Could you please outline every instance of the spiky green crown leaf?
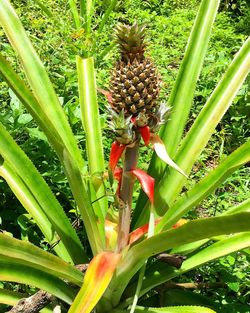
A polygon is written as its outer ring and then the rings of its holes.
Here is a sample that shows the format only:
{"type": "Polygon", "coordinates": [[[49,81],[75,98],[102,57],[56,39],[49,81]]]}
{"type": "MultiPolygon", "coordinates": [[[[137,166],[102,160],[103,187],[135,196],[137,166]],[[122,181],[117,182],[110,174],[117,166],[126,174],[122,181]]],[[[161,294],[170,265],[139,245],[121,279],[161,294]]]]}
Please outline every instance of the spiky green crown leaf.
{"type": "Polygon", "coordinates": [[[144,59],[144,53],[146,45],[144,41],[145,37],[145,29],[146,29],[144,25],[140,25],[140,26],[136,23],[135,22],[132,26],[123,24],[119,24],[117,27],[116,32],[116,40],[119,46],[123,61],[129,61],[131,62],[136,58],[141,60],[144,59]]]}

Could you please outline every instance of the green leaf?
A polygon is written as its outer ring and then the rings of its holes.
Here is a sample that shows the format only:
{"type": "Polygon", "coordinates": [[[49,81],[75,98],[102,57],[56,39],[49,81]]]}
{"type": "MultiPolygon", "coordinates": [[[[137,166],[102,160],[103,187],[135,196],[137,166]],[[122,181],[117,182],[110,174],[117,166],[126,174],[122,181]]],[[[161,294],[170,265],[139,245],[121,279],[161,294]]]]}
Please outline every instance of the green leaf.
{"type": "Polygon", "coordinates": [[[211,171],[199,182],[189,191],[184,194],[180,199],[176,201],[174,205],[170,207],[159,223],[156,228],[156,232],[160,232],[164,228],[169,228],[173,225],[185,214],[190,210],[195,208],[199,203],[209,195],[221,184],[235,171],[241,166],[249,162],[250,160],[250,141],[244,144],[227,157],[218,167],[211,171]]]}
{"type": "MultiPolygon", "coordinates": [[[[170,96],[168,103],[172,108],[172,113],[168,122],[160,129],[160,135],[167,148],[170,157],[174,157],[177,148],[181,138],[193,100],[195,88],[202,66],[207,49],[212,26],[216,15],[219,4],[219,0],[213,0],[209,1],[203,0],[201,4],[189,38],[185,54],[179,70],[177,79],[170,96]]],[[[149,167],[149,174],[154,177],[157,182],[160,179],[167,165],[163,162],[154,154],[149,167]]],[[[145,196],[141,193],[139,198],[134,216],[136,220],[147,200],[145,196]]],[[[142,222],[145,223],[146,219],[142,222]]]]}
{"type": "Polygon", "coordinates": [[[176,287],[178,288],[167,288],[164,292],[164,299],[162,305],[164,306],[189,305],[187,306],[195,305],[208,307],[212,308],[216,308],[216,305],[213,300],[206,296],[207,295],[202,295],[201,293],[197,293],[192,290],[184,289],[185,288],[180,288],[176,287]]]}
{"type": "MultiPolygon", "coordinates": [[[[89,239],[93,253],[97,253],[103,245],[100,233],[96,224],[96,219],[83,176],[84,163],[81,154],[69,125],[65,114],[46,71],[41,61],[35,51],[24,29],[13,8],[10,4],[8,0],[2,0],[0,3],[0,20],[6,34],[21,60],[26,76],[34,95],[36,102],[32,107],[33,112],[39,116],[37,105],[46,117],[45,124],[49,119],[48,128],[48,132],[54,133],[55,128],[56,142],[50,141],[55,148],[61,162],[64,167],[74,197],[80,210],[89,239]]],[[[83,257],[78,253],[78,257],[74,256],[76,260],[83,257]]],[[[30,100],[29,105],[33,104],[30,100]]],[[[80,247],[79,251],[83,250],[80,247]]]]}
{"type": "MultiPolygon", "coordinates": [[[[205,240],[197,241],[195,242],[190,244],[179,246],[178,247],[171,250],[171,253],[174,254],[188,254],[194,251],[209,241],[211,239],[203,239],[205,240]]],[[[221,214],[219,215],[221,216],[243,212],[250,212],[250,199],[248,199],[235,206],[231,207],[227,210],[225,211],[221,214]]],[[[221,237],[225,237],[226,236],[222,236],[218,238],[214,238],[212,239],[217,240],[226,239],[221,237]]]]}
{"type": "Polygon", "coordinates": [[[70,128],[65,114],[46,71],[42,63],[34,49],[20,21],[13,8],[8,0],[2,0],[0,3],[0,22],[11,44],[19,56],[21,60],[26,76],[38,104],[44,113],[54,126],[60,136],[62,141],[69,152],[76,160],[81,169],[83,165],[83,161],[72,132],[70,128]]]}
{"type": "Polygon", "coordinates": [[[241,203],[229,208],[229,209],[222,213],[222,215],[233,214],[241,212],[250,212],[250,199],[248,199],[246,200],[241,203]]]}
{"type": "MultiPolygon", "coordinates": [[[[208,308],[203,307],[199,306],[177,306],[161,308],[149,308],[138,306],[137,306],[134,312],[137,313],[143,312],[154,313],[216,313],[216,312],[208,308]]],[[[123,313],[126,311],[119,310],[115,310],[111,312],[114,313],[123,313]]]]}
{"type": "MultiPolygon", "coordinates": [[[[193,100],[196,84],[201,71],[209,40],[212,28],[217,12],[220,0],[209,0],[211,1],[202,0],[201,4],[192,29],[188,42],[185,54],[178,73],[178,76],[168,102],[168,105],[172,107],[172,113],[169,120],[161,129],[160,134],[162,139],[167,146],[169,153],[172,157],[175,153],[182,136],[188,116],[193,100]]],[[[165,167],[162,168],[157,160],[154,165],[155,170],[151,173],[156,174],[158,179],[162,173],[165,167]]]]}
{"type": "Polygon", "coordinates": [[[111,283],[110,290],[115,304],[118,303],[126,285],[143,264],[146,259],[163,251],[189,243],[219,235],[250,231],[250,213],[244,213],[240,213],[226,216],[201,219],[189,222],[178,228],[166,231],[156,235],[141,242],[134,246],[128,251],[118,269],[116,279],[111,283]]]}
{"type": "Polygon", "coordinates": [[[43,250],[33,245],[28,242],[16,239],[0,233],[0,259],[8,258],[17,263],[26,265],[30,267],[36,268],[45,272],[51,275],[65,279],[80,286],[81,286],[83,278],[82,273],[73,266],[54,255],[43,250]]]}
{"type": "MultiPolygon", "coordinates": [[[[145,278],[141,291],[141,296],[146,293],[153,288],[163,283],[181,275],[186,272],[197,267],[216,259],[231,253],[247,248],[250,244],[250,232],[246,232],[244,233],[236,234],[218,242],[214,243],[200,251],[183,262],[181,269],[178,270],[172,267],[166,268],[166,264],[159,264],[158,262],[152,265],[149,269],[145,278]]],[[[134,291],[136,287],[135,283],[128,289],[127,295],[131,295],[130,302],[132,302],[134,291]]],[[[249,224],[249,217],[247,221],[249,224]]]]}
{"type": "Polygon", "coordinates": [[[6,258],[2,260],[0,257],[0,280],[14,282],[24,284],[38,288],[46,291],[52,294],[67,303],[71,304],[74,298],[76,293],[74,289],[69,287],[64,281],[49,274],[44,271],[39,270],[28,266],[23,264],[17,263],[11,259],[6,258]]]}
{"type": "Polygon", "coordinates": [[[57,131],[54,127],[50,120],[39,105],[35,97],[29,89],[12,68],[8,61],[0,54],[0,72],[4,79],[7,83],[24,105],[28,111],[29,111],[40,127],[45,133],[52,145],[55,149],[59,156],[61,154],[62,148],[60,137],[57,131]]]}
{"type": "Polygon", "coordinates": [[[87,259],[80,241],[62,208],[46,183],[33,164],[4,128],[0,122],[0,154],[8,163],[11,167],[11,170],[15,172],[15,175],[22,179],[23,182],[29,190],[33,197],[42,209],[58,234],[68,251],[71,257],[77,264],[87,260],[87,259]]]}
{"type": "Polygon", "coordinates": [[[27,294],[24,294],[12,291],[5,289],[0,289],[0,303],[6,304],[14,306],[20,299],[27,297],[27,294]]]}
{"type": "MultiPolygon", "coordinates": [[[[86,139],[88,159],[90,174],[94,175],[98,173],[104,173],[105,169],[104,162],[104,158],[102,140],[102,136],[99,111],[97,100],[96,85],[94,63],[93,58],[82,58],[77,55],[76,62],[77,60],[78,84],[80,101],[82,122],[86,135],[86,139]]],[[[104,237],[104,221],[108,207],[107,198],[105,196],[97,202],[99,204],[95,213],[98,217],[100,222],[100,227],[104,237]]],[[[102,184],[96,194],[96,198],[91,200],[93,201],[105,194],[105,186],[102,184]]]]}
{"type": "MultiPolygon", "coordinates": [[[[189,131],[185,137],[175,158],[175,162],[187,173],[189,173],[195,161],[206,145],[210,138],[215,128],[232,102],[234,98],[248,74],[250,66],[250,37],[244,44],[237,54],[214,91],[208,100],[197,118],[189,131]]],[[[163,215],[167,208],[171,207],[184,184],[186,179],[171,169],[168,169],[161,180],[156,186],[155,203],[156,210],[159,215],[163,215]]],[[[139,220],[135,226],[136,228],[147,221],[147,209],[140,207],[140,218],[137,214],[134,219],[139,220]]]]}
{"type": "Polygon", "coordinates": [[[111,0],[109,6],[105,12],[100,23],[98,27],[98,34],[102,34],[101,33],[110,15],[115,8],[118,1],[119,0],[111,0]]]}
{"type": "MultiPolygon", "coordinates": [[[[33,218],[40,229],[44,235],[49,244],[55,243],[58,239],[55,233],[55,231],[52,227],[51,223],[34,197],[23,181],[19,176],[15,174],[15,172],[9,164],[0,157],[0,174],[6,181],[16,196],[27,211],[33,218]]],[[[60,257],[69,262],[72,261],[67,251],[62,242],[59,242],[54,248],[55,251],[60,257]]]]}
{"type": "Polygon", "coordinates": [[[86,35],[89,36],[91,32],[91,27],[92,17],[94,12],[94,8],[95,0],[86,0],[85,3],[85,15],[84,17],[86,22],[85,27],[86,35]]]}
{"type": "MultiPolygon", "coordinates": [[[[94,190],[89,188],[88,193],[87,191],[86,184],[82,174],[79,169],[75,163],[71,162],[70,157],[69,159],[66,150],[64,158],[65,162],[64,164],[67,171],[70,174],[69,179],[74,196],[78,205],[79,210],[81,214],[87,234],[88,238],[92,251],[94,255],[101,251],[103,248],[104,243],[101,237],[101,233],[98,227],[98,220],[94,212],[92,205],[90,201],[90,195],[94,190]]],[[[93,187],[91,183],[91,187],[93,187]]]]}
{"type": "Polygon", "coordinates": [[[75,26],[78,30],[81,26],[80,16],[78,10],[76,2],[76,0],[68,0],[68,1],[70,8],[73,18],[75,25],[75,26]]]}
{"type": "Polygon", "coordinates": [[[35,3],[39,6],[43,13],[44,12],[48,17],[49,18],[53,20],[54,18],[54,16],[50,9],[43,3],[39,0],[35,0],[35,3]]]}
{"type": "Polygon", "coordinates": [[[98,105],[97,101],[96,84],[95,74],[94,61],[93,57],[89,58],[83,58],[77,55],[76,62],[77,60],[78,83],[81,112],[82,123],[86,134],[87,146],[88,159],[90,172],[91,175],[97,172],[104,172],[104,158],[102,140],[102,134],[100,122],[100,118],[98,105]]]}
{"type": "MultiPolygon", "coordinates": [[[[249,72],[250,66],[250,37],[244,44],[233,60],[227,71],[208,100],[184,139],[176,156],[176,163],[187,173],[189,173],[195,161],[206,145],[219,122],[229,107],[249,72]]],[[[167,171],[156,190],[158,191],[158,197],[156,194],[156,207],[159,213],[163,213],[167,207],[171,206],[183,186],[185,182],[185,178],[171,169],[169,169],[169,174],[167,171]]]]}

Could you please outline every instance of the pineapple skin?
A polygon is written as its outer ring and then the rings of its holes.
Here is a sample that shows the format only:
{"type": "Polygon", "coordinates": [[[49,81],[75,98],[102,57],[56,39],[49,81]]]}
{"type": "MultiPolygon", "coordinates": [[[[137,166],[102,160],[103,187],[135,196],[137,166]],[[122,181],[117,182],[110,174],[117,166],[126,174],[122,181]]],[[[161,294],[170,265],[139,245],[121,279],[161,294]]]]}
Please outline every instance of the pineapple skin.
{"type": "Polygon", "coordinates": [[[112,108],[118,113],[122,110],[124,110],[125,116],[138,116],[139,113],[149,116],[154,113],[155,108],[157,107],[160,89],[159,87],[160,83],[159,76],[151,60],[144,55],[146,45],[144,41],[145,33],[145,27],[135,24],[131,26],[125,25],[119,25],[116,32],[117,42],[119,44],[121,55],[121,59],[118,61],[112,74],[110,88],[112,99],[112,108]]]}

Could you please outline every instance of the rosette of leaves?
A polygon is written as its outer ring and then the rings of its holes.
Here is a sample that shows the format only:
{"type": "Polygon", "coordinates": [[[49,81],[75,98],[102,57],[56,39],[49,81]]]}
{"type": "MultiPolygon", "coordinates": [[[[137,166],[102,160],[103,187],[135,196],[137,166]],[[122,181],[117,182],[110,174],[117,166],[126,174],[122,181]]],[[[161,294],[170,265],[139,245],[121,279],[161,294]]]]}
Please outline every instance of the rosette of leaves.
{"type": "MultiPolygon", "coordinates": [[[[249,200],[228,210],[223,215],[189,221],[182,220],[183,215],[194,208],[220,185],[231,174],[250,160],[250,145],[248,141],[233,152],[184,194],[180,193],[188,178],[182,172],[188,175],[195,161],[205,147],[217,125],[232,102],[248,73],[250,66],[250,40],[246,41],[234,58],[218,85],[209,98],[188,132],[184,132],[196,85],[203,62],[211,30],[219,4],[218,0],[202,1],[187,46],[177,79],[168,101],[171,111],[169,120],[162,125],[157,136],[154,126],[163,113],[154,109],[161,106],[156,101],[158,91],[154,91],[154,105],[144,111],[137,101],[129,107],[118,106],[122,109],[114,117],[127,132],[130,141],[119,142],[118,138],[124,137],[113,120],[116,141],[112,147],[108,175],[104,160],[96,89],[93,56],[84,58],[79,54],[76,59],[82,122],[86,137],[87,161],[83,157],[49,77],[24,28],[9,0],[0,0],[0,24],[19,58],[27,80],[22,80],[5,57],[0,55],[0,71],[2,76],[33,117],[55,150],[62,165],[84,224],[90,249],[84,247],[57,199],[31,161],[0,123],[0,174],[40,229],[46,241],[53,246],[53,253],[46,252],[30,243],[13,238],[4,233],[0,233],[0,280],[29,285],[47,291],[67,305],[69,313],[92,312],[145,312],[214,312],[211,308],[196,306],[154,308],[154,303],[144,300],[154,288],[198,266],[235,251],[246,249],[250,245],[249,200]],[[147,174],[136,167],[139,143],[155,149],[161,160],[154,154],[147,174]],[[156,256],[163,252],[185,254],[186,258],[178,268],[160,262],[156,256]],[[134,176],[138,178],[144,191],[137,200],[135,211],[131,212],[134,176]],[[121,180],[111,205],[105,196],[114,187],[105,180],[107,176],[121,180]],[[73,265],[89,263],[85,276],[73,265]],[[118,157],[113,158],[112,149],[118,149],[118,157]],[[121,156],[123,160],[122,167],[116,167],[121,156]],[[145,261],[150,258],[149,266],[145,266],[145,261]],[[136,124],[138,118],[145,123],[136,124]],[[115,214],[118,209],[119,219],[115,214]],[[139,280],[136,274],[139,270],[139,280]]],[[[69,1],[76,27],[82,27],[86,36],[96,38],[94,32],[100,33],[116,1],[111,1],[98,28],[91,29],[91,19],[94,9],[90,2],[79,11],[75,1],[69,1]]],[[[0,302],[14,306],[22,296],[12,291],[0,289],[0,302]]],[[[128,68],[134,66],[133,71],[143,63],[147,68],[149,61],[136,57],[136,63],[123,65],[128,68]]],[[[144,29],[133,25],[136,30],[144,35],[144,29]]],[[[140,39],[136,41],[140,43],[140,52],[145,48],[140,39]]],[[[50,307],[42,309],[48,312],[53,312],[50,307]]],[[[114,81],[112,93],[118,85],[114,81]]],[[[144,105],[149,98],[145,96],[144,105]]],[[[129,62],[123,58],[122,62],[129,62]]]]}

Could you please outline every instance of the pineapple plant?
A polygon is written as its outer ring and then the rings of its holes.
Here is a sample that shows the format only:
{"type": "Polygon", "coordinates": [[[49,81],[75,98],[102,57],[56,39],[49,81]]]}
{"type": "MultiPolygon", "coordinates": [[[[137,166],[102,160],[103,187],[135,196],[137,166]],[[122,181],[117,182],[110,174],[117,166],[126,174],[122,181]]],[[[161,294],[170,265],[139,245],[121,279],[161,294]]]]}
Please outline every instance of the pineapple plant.
{"type": "MultiPolygon", "coordinates": [[[[188,222],[180,218],[209,195],[234,171],[250,160],[250,145],[248,141],[223,160],[220,164],[186,192],[179,195],[179,191],[185,184],[185,178],[175,171],[164,166],[159,167],[158,159],[152,159],[149,174],[137,168],[141,136],[146,146],[151,143],[156,153],[177,171],[188,174],[246,77],[250,66],[250,40],[245,42],[192,126],[181,142],[182,133],[192,101],[195,87],[204,58],[211,28],[219,5],[219,0],[202,1],[187,47],[177,80],[168,102],[173,108],[170,121],[162,126],[160,133],[161,138],[156,134],[157,128],[164,121],[167,105],[158,103],[160,79],[151,61],[144,56],[146,46],[144,42],[145,31],[143,26],[118,26],[117,39],[121,49],[121,58],[111,79],[111,93],[107,92],[111,113],[110,126],[115,130],[109,163],[110,175],[107,175],[103,153],[101,130],[96,91],[94,57],[89,53],[87,59],[79,54],[76,59],[82,122],[86,137],[86,149],[87,161],[83,158],[64,111],[44,66],[36,53],[22,24],[9,0],[0,0],[0,23],[21,62],[27,81],[18,76],[8,59],[0,54],[0,72],[6,82],[32,115],[56,152],[67,177],[75,203],[81,215],[89,243],[87,247],[83,244],[54,194],[29,158],[0,123],[0,174],[41,230],[45,239],[53,248],[55,255],[25,241],[13,238],[4,233],[0,233],[0,280],[30,285],[50,293],[62,301],[61,307],[71,313],[103,313],[146,312],[213,313],[213,309],[196,306],[166,307],[156,308],[149,297],[157,292],[155,288],[203,264],[230,253],[243,249],[247,255],[250,240],[249,207],[248,200],[230,209],[222,215],[188,222]],[[170,264],[160,264],[159,254],[167,252],[173,255],[174,251],[188,256],[177,269],[170,264]],[[137,177],[148,199],[138,198],[136,208],[132,210],[133,183],[137,177]],[[116,193],[106,193],[105,178],[118,179],[116,193]],[[172,156],[180,143],[180,149],[174,158],[183,171],[167,155],[165,143],[172,156]],[[114,196],[112,203],[105,202],[106,196],[114,196]],[[116,220],[108,220],[118,212],[120,217],[116,220]],[[89,262],[85,275],[78,270],[86,267],[89,262]],[[121,167],[116,166],[123,155],[121,167]],[[143,84],[142,91],[138,90],[139,83],[143,84]],[[57,245],[52,244],[60,237],[57,245]],[[159,218],[157,209],[161,210],[159,218]],[[193,248],[190,254],[190,243],[193,248]]],[[[91,15],[94,9],[88,0],[87,10],[83,10],[84,18],[79,17],[77,2],[70,1],[76,28],[83,22],[84,34],[91,35],[91,15]]],[[[0,302],[18,307],[18,299],[28,296],[0,287],[0,302]]],[[[97,29],[100,34],[111,11],[109,7],[97,29]]],[[[52,312],[53,308],[47,307],[43,311],[52,312]]],[[[108,192],[116,185],[108,184],[108,192]]],[[[30,297],[20,303],[27,301],[30,305],[30,297]]]]}

